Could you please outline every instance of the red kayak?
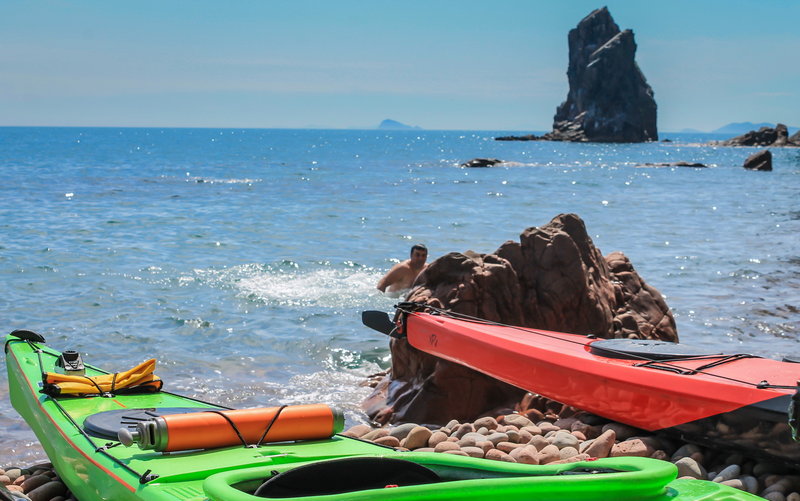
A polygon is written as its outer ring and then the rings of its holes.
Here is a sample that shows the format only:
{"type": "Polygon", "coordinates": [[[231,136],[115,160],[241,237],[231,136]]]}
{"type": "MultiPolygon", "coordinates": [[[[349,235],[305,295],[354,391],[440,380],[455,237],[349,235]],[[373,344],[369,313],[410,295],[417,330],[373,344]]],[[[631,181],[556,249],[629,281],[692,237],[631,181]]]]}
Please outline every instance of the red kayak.
{"type": "Polygon", "coordinates": [[[604,339],[588,336],[509,326],[428,308],[423,312],[402,303],[395,337],[405,336],[413,347],[436,356],[465,366],[515,386],[604,417],[646,430],[677,432],[688,440],[727,446],[800,464],[800,445],[793,441],[789,414],[800,376],[800,364],[767,359],[744,354],[704,353],[686,345],[652,340],[604,339]]]}

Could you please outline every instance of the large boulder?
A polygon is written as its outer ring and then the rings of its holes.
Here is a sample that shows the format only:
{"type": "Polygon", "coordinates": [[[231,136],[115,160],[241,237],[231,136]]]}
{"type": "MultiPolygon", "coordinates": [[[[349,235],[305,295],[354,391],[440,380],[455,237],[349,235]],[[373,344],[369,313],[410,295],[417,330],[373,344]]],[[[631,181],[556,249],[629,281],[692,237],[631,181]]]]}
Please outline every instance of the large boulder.
{"type": "Polygon", "coordinates": [[[772,153],[768,150],[762,150],[752,154],[745,161],[743,167],[749,170],[768,171],[772,171],[772,153]]]}
{"type": "MultiPolygon", "coordinates": [[[[507,241],[493,254],[463,253],[452,252],[433,261],[418,278],[406,299],[493,321],[556,331],[595,335],[605,338],[633,338],[678,341],[674,319],[661,294],[643,281],[624,254],[615,251],[604,258],[588,235],[582,220],[575,214],[561,214],[546,225],[525,230],[518,241],[507,241]]],[[[369,416],[381,423],[393,422],[442,423],[451,419],[470,420],[519,400],[524,391],[464,367],[424,353],[410,346],[405,339],[391,339],[392,368],[363,405],[369,416]]]]}
{"type": "Polygon", "coordinates": [[[570,141],[614,142],[639,142],[654,141],[658,139],[656,120],[657,108],[653,93],[635,60],[636,44],[632,30],[621,31],[612,18],[607,8],[603,7],[594,11],[584,18],[568,35],[569,47],[569,58],[568,71],[569,90],[567,98],[557,109],[554,119],[553,131],[545,135],[543,139],[570,141]]]}

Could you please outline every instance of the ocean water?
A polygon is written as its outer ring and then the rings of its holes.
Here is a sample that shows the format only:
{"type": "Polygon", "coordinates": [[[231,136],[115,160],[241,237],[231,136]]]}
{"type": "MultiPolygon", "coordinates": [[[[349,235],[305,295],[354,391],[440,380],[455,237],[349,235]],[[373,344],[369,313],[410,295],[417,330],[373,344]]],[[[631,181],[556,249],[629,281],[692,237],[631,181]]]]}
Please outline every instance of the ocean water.
{"type": "MultiPolygon", "coordinates": [[[[602,253],[623,250],[645,280],[667,296],[682,342],[776,358],[800,352],[800,149],[773,149],[774,172],[749,172],[740,167],[753,148],[708,147],[709,135],[667,135],[673,142],[625,145],[493,141],[510,131],[403,131],[57,128],[0,128],[0,315],[6,332],[23,327],[43,334],[51,347],[81,350],[87,362],[109,369],[125,369],[150,356],[158,358],[158,372],[169,390],[235,407],[327,401],[345,408],[348,424],[366,421],[358,404],[370,391],[358,383],[388,365],[388,339],[360,325],[360,310],[391,309],[396,300],[379,294],[374,287],[380,276],[418,241],[428,245],[431,259],[452,251],[490,252],[528,227],[542,225],[561,212],[578,213],[602,253]],[[501,167],[468,170],[458,165],[474,157],[495,157],[511,163],[501,167]],[[644,163],[699,161],[711,168],[642,167],[644,163]]],[[[0,466],[45,458],[32,433],[10,405],[4,366],[0,378],[0,466]]]]}

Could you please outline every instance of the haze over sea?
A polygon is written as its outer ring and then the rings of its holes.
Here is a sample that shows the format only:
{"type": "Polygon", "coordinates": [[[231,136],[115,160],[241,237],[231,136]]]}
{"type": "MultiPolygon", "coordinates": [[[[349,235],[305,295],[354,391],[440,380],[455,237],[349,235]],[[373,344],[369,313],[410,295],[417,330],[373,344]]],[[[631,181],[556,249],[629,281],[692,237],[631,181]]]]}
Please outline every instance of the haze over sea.
{"type": "MultiPolygon", "coordinates": [[[[543,225],[560,212],[578,213],[601,252],[624,251],[645,280],[664,294],[675,315],[682,343],[776,358],[800,352],[797,337],[800,332],[800,149],[773,149],[774,172],[746,172],[741,163],[756,149],[714,147],[703,144],[720,136],[661,134],[674,142],[645,144],[582,144],[539,142],[495,142],[493,136],[531,132],[445,131],[50,128],[0,128],[0,315],[6,332],[21,328],[38,331],[57,349],[79,349],[86,361],[110,370],[123,370],[154,356],[166,389],[234,407],[323,402],[345,407],[349,425],[366,420],[357,407],[370,390],[358,385],[366,376],[389,366],[388,338],[359,324],[363,309],[391,310],[397,300],[382,296],[374,287],[380,276],[418,241],[428,245],[431,260],[450,251],[492,252],[507,239],[516,239],[526,227],[543,225]],[[494,157],[515,163],[488,169],[461,169],[458,164],[475,157],[494,157]],[[640,163],[702,162],[710,169],[640,167],[640,163]]],[[[0,386],[0,456],[4,465],[45,458],[33,435],[9,403],[5,367],[0,386]]]]}

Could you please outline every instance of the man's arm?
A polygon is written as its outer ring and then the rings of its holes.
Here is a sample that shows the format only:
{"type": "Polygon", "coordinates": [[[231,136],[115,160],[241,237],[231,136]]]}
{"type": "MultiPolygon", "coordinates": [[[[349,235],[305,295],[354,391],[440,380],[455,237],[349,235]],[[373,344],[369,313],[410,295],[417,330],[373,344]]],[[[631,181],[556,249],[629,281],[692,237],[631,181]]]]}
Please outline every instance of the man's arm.
{"type": "Polygon", "coordinates": [[[386,288],[388,287],[398,280],[401,271],[401,267],[402,263],[398,263],[391,268],[378,283],[376,287],[382,292],[385,292],[386,288]]]}

